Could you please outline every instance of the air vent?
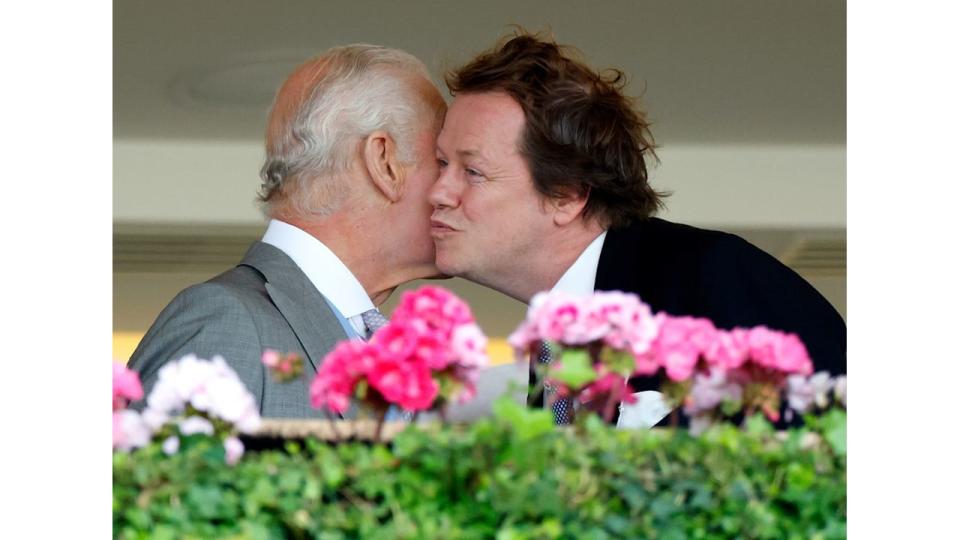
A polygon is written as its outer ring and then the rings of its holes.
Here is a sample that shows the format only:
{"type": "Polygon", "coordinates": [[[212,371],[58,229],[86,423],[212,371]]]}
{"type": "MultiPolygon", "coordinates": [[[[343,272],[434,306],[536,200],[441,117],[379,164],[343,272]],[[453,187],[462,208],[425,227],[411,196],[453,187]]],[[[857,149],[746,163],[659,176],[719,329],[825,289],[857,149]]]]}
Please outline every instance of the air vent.
{"type": "Polygon", "coordinates": [[[113,272],[175,273],[190,272],[217,272],[229,269],[237,264],[250,246],[262,233],[262,228],[232,227],[143,227],[117,226],[114,231],[113,254],[113,272]]]}
{"type": "Polygon", "coordinates": [[[846,241],[842,238],[805,238],[801,237],[781,255],[781,260],[800,274],[807,275],[845,275],[846,269],[846,241]]]}

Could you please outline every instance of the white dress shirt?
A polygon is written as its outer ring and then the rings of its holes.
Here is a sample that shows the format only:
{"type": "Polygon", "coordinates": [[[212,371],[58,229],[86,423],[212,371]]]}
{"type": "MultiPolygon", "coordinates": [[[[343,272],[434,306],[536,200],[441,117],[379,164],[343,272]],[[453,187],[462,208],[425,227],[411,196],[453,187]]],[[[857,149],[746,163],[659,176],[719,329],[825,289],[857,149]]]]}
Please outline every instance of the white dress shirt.
{"type": "Polygon", "coordinates": [[[351,325],[362,338],[368,334],[360,314],[375,307],[364,288],[345,264],[327,247],[315,237],[293,225],[274,219],[269,222],[262,241],[279,249],[289,256],[316,288],[351,325]]]}
{"type": "Polygon", "coordinates": [[[603,245],[607,233],[605,229],[601,234],[596,237],[584,250],[576,260],[567,270],[553,287],[551,291],[559,291],[580,296],[585,296],[593,293],[599,260],[603,245]]]}

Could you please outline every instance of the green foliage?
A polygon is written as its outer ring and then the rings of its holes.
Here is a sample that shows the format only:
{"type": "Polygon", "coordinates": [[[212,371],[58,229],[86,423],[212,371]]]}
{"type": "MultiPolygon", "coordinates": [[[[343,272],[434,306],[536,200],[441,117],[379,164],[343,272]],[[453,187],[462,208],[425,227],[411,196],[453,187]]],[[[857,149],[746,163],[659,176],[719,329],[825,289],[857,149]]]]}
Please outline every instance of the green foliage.
{"type": "Polygon", "coordinates": [[[587,351],[580,349],[564,349],[560,356],[560,361],[550,368],[550,376],[570,388],[579,388],[597,379],[597,373],[593,367],[593,362],[590,355],[587,351]]]}
{"type": "Polygon", "coordinates": [[[214,440],[196,440],[174,456],[165,456],[156,444],[129,454],[114,454],[114,534],[121,538],[218,538],[251,539],[292,538],[454,539],[773,538],[843,538],[846,534],[846,458],[838,444],[841,427],[845,431],[845,413],[835,410],[814,423],[826,442],[810,447],[806,429],[792,431],[783,437],[753,420],[744,432],[729,425],[716,425],[697,438],[675,430],[618,431],[591,416],[577,430],[544,428],[540,412],[498,403],[498,417],[464,427],[409,428],[388,445],[357,442],[334,445],[311,440],[287,443],[282,450],[250,452],[231,468],[211,449],[221,443],[214,440]]]}

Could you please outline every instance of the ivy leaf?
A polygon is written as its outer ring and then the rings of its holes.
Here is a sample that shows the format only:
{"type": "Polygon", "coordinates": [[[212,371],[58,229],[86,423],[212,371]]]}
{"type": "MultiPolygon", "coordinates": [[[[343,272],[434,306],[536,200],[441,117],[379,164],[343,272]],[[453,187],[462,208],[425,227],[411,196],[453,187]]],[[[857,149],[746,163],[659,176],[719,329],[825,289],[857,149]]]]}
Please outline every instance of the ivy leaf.
{"type": "Polygon", "coordinates": [[[591,364],[591,357],[587,351],[577,349],[573,350],[563,350],[561,355],[559,364],[554,364],[551,368],[549,376],[573,390],[578,389],[590,382],[596,380],[597,374],[591,364]]]}

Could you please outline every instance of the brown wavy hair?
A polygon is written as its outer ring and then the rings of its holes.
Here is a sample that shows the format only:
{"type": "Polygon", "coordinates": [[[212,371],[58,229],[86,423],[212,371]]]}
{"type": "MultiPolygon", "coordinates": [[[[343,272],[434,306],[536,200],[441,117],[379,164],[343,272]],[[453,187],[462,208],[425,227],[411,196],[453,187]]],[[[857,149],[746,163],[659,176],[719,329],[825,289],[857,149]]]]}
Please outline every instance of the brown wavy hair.
{"type": "Polygon", "coordinates": [[[623,71],[611,69],[598,72],[576,59],[572,48],[559,45],[552,39],[519,29],[515,34],[503,38],[491,49],[482,53],[465,65],[446,74],[445,81],[452,95],[462,93],[505,92],[516,100],[524,111],[525,125],[519,149],[530,168],[536,190],[545,197],[558,198],[574,193],[588,195],[583,217],[597,217],[605,227],[622,227],[637,219],[647,218],[663,207],[662,199],[669,194],[654,190],[648,183],[648,160],[657,160],[646,114],[635,105],[635,100],[623,93],[626,81],[623,71]]]}

